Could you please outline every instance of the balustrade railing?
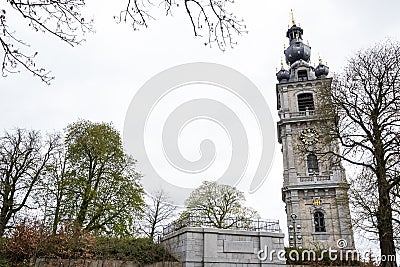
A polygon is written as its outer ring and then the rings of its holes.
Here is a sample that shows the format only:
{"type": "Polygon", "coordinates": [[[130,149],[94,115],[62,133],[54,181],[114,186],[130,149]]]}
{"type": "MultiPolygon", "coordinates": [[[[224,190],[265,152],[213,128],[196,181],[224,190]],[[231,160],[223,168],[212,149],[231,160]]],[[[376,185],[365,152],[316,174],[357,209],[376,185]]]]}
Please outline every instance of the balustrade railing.
{"type": "Polygon", "coordinates": [[[229,218],[224,220],[218,224],[209,220],[210,219],[194,216],[188,216],[178,219],[163,227],[163,234],[166,235],[173,232],[177,231],[185,227],[202,227],[211,228],[228,229],[239,230],[271,232],[280,232],[279,220],[273,220],[257,219],[245,220],[237,218],[229,218]]]}
{"type": "Polygon", "coordinates": [[[327,181],[331,180],[331,177],[328,175],[312,175],[308,176],[299,176],[300,183],[301,182],[305,182],[322,181],[327,181]]]}
{"type": "Polygon", "coordinates": [[[307,110],[309,111],[292,112],[286,112],[281,114],[281,119],[299,118],[301,117],[314,116],[316,114],[314,110],[307,110]]]}

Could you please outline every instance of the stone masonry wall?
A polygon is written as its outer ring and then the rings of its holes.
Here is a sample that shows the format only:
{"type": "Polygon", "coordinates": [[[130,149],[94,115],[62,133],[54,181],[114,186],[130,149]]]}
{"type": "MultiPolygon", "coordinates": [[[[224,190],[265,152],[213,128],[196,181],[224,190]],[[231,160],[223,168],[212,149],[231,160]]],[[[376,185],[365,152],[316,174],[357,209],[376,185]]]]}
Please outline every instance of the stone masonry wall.
{"type": "Polygon", "coordinates": [[[277,252],[284,250],[284,233],[278,233],[247,231],[209,228],[186,227],[163,237],[161,242],[183,265],[183,267],[236,267],[275,266],[285,265],[285,263],[277,259],[277,252]],[[267,254],[266,260],[259,260],[257,254],[262,248],[267,254]],[[271,261],[270,254],[274,255],[271,261]],[[274,249],[276,253],[271,253],[274,249]]]}

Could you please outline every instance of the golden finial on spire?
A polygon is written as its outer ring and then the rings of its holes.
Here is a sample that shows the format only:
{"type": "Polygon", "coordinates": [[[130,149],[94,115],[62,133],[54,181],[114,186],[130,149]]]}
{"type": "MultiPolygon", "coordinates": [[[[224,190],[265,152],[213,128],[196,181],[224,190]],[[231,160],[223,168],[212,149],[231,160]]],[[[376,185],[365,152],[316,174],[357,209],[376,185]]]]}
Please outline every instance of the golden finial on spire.
{"type": "Polygon", "coordinates": [[[295,25],[295,22],[293,10],[292,8],[290,13],[291,13],[292,24],[295,25]]]}
{"type": "Polygon", "coordinates": [[[319,63],[322,63],[322,59],[319,53],[318,56],[319,63]]]}
{"type": "Polygon", "coordinates": [[[284,64],[282,58],[281,59],[281,68],[285,67],[284,66],[284,64]]]}
{"type": "Polygon", "coordinates": [[[286,50],[286,44],[284,44],[284,50],[286,50]]]}

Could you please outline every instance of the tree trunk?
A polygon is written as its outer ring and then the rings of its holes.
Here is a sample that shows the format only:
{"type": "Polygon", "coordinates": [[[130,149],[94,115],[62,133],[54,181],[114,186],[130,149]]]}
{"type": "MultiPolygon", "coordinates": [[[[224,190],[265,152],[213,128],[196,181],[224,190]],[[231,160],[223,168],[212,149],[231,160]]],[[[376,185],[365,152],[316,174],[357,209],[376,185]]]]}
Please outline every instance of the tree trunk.
{"type": "Polygon", "coordinates": [[[85,191],[82,198],[82,202],[80,206],[79,211],[76,218],[75,225],[79,230],[82,229],[84,221],[85,221],[87,214],[89,205],[92,199],[91,194],[92,196],[91,190],[92,192],[92,181],[94,170],[92,173],[92,163],[91,161],[90,166],[91,166],[89,172],[89,178],[86,185],[85,191]]]}
{"type": "Polygon", "coordinates": [[[52,227],[52,235],[56,235],[58,227],[58,226],[60,219],[60,215],[61,201],[57,198],[55,211],[53,224],[52,227]]]}
{"type": "Polygon", "coordinates": [[[2,215],[0,218],[0,238],[3,237],[3,236],[5,232],[6,224],[5,219],[2,215]]]}
{"type": "Polygon", "coordinates": [[[84,221],[85,221],[87,212],[88,211],[89,201],[88,197],[83,200],[78,213],[76,220],[76,225],[75,225],[78,229],[82,229],[84,221]]]}
{"type": "Polygon", "coordinates": [[[390,266],[396,266],[396,252],[394,243],[392,213],[392,207],[390,201],[390,187],[386,178],[386,174],[378,162],[377,171],[377,175],[379,198],[379,202],[377,218],[379,238],[380,242],[381,256],[380,254],[381,262],[381,266],[389,267],[390,266]]]}
{"type": "Polygon", "coordinates": [[[380,203],[378,208],[378,212],[379,216],[377,216],[379,236],[380,241],[381,257],[382,261],[381,266],[396,266],[396,260],[395,262],[396,253],[393,238],[392,212],[389,200],[388,202],[389,196],[387,192],[386,196],[379,195],[380,203]]]}
{"type": "Polygon", "coordinates": [[[8,215],[9,208],[7,204],[7,200],[4,200],[3,204],[1,208],[0,215],[0,239],[4,235],[8,221],[7,215],[8,215]]]}

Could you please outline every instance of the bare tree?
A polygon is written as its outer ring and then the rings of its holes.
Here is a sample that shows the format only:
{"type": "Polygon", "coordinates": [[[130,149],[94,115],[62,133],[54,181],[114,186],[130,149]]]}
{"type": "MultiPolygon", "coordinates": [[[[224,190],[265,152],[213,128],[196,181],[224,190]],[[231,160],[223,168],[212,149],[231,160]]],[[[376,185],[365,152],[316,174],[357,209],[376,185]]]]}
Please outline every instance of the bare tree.
{"type": "MultiPolygon", "coordinates": [[[[2,75],[6,76],[10,73],[18,73],[21,66],[48,84],[54,78],[49,71],[36,65],[35,58],[38,52],[29,50],[30,44],[16,34],[14,27],[10,23],[10,16],[15,21],[25,22],[33,31],[48,33],[72,46],[80,44],[84,39],[84,34],[93,30],[93,20],[84,18],[83,11],[85,4],[84,0],[7,0],[8,6],[4,5],[0,7],[0,43],[3,51],[2,70],[2,75]]],[[[172,15],[174,9],[183,8],[187,15],[195,36],[205,38],[205,44],[210,46],[215,43],[222,51],[229,47],[233,47],[237,42],[236,38],[240,35],[247,32],[243,19],[239,19],[229,10],[229,6],[234,0],[157,0],[153,1],[147,0],[128,0],[120,14],[114,17],[117,22],[130,23],[134,30],[149,26],[149,20],[154,20],[154,9],[161,8],[167,16],[172,15]]]]}
{"type": "Polygon", "coordinates": [[[391,191],[391,195],[392,199],[391,198],[392,203],[393,219],[393,228],[395,245],[397,250],[399,250],[400,248],[400,185],[396,185],[391,191]]]}
{"type": "Polygon", "coordinates": [[[6,229],[10,227],[9,223],[22,209],[27,207],[28,200],[37,188],[38,182],[41,177],[44,173],[45,168],[51,155],[58,144],[58,136],[48,136],[47,140],[43,141],[39,133],[40,132],[17,129],[13,132],[6,132],[4,136],[0,138],[0,231],[0,237],[4,235],[6,229]]]}
{"type": "MultiPolygon", "coordinates": [[[[360,166],[372,174],[373,180],[376,186],[378,200],[376,214],[376,225],[378,232],[381,251],[382,255],[395,255],[393,228],[393,209],[391,197],[391,190],[400,184],[400,177],[397,173],[396,167],[399,163],[400,148],[399,144],[400,120],[400,47],[399,43],[388,40],[373,47],[359,52],[349,59],[347,65],[342,72],[333,79],[332,88],[324,87],[320,93],[321,97],[318,112],[325,118],[333,118],[333,124],[327,124],[325,135],[330,139],[338,139],[342,149],[342,153],[330,152],[336,156],[356,166],[360,166]]],[[[396,262],[383,261],[383,266],[395,266],[396,262]]]]}
{"type": "Polygon", "coordinates": [[[147,236],[153,239],[157,234],[162,233],[161,229],[162,225],[170,220],[174,215],[177,208],[175,205],[171,204],[170,200],[167,194],[162,190],[156,192],[151,196],[143,217],[143,223],[140,228],[147,236]]]}

